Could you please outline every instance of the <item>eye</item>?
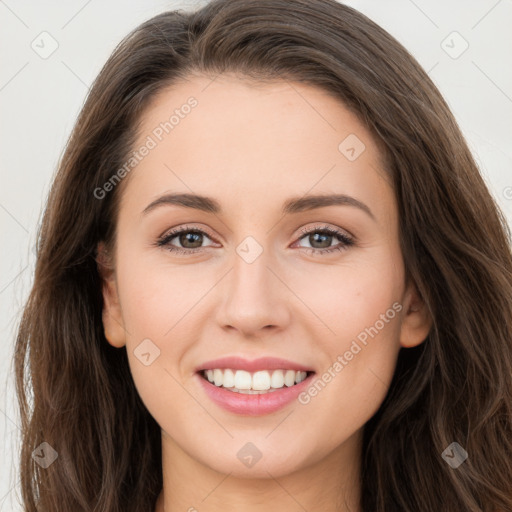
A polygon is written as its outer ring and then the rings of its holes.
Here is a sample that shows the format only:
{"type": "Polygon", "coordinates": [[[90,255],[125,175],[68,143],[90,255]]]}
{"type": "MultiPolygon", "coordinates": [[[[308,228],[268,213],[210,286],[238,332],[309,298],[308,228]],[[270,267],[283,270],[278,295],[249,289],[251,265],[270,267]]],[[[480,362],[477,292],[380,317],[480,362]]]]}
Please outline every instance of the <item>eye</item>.
{"type": "Polygon", "coordinates": [[[355,243],[354,239],[344,232],[327,226],[317,227],[319,226],[309,229],[305,229],[301,231],[301,237],[299,241],[305,238],[308,243],[313,246],[313,247],[300,247],[313,254],[320,254],[324,255],[332,252],[345,250],[355,243]],[[332,243],[336,238],[340,241],[337,245],[331,246],[332,243]],[[321,247],[314,247],[315,245],[319,245],[321,247]]]}
{"type": "Polygon", "coordinates": [[[175,229],[167,233],[162,237],[157,240],[156,245],[160,247],[166,247],[169,251],[178,253],[179,254],[194,253],[202,249],[202,244],[205,238],[212,240],[211,239],[210,235],[201,229],[195,228],[191,228],[187,226],[183,226],[183,227],[175,229]],[[171,243],[175,238],[180,245],[179,247],[171,243]]]}

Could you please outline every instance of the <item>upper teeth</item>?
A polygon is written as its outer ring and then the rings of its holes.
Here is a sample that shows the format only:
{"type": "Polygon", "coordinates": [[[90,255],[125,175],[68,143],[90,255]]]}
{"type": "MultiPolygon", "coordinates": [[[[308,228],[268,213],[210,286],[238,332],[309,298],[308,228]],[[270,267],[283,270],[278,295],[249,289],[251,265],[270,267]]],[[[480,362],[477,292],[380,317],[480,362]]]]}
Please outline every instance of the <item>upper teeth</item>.
{"type": "Polygon", "coordinates": [[[247,390],[262,391],[278,389],[284,387],[285,385],[289,387],[301,382],[307,377],[307,372],[303,371],[285,370],[275,370],[271,372],[264,370],[251,373],[243,370],[221,369],[210,369],[203,372],[204,376],[211,382],[220,387],[231,388],[232,391],[242,391],[247,390]]]}

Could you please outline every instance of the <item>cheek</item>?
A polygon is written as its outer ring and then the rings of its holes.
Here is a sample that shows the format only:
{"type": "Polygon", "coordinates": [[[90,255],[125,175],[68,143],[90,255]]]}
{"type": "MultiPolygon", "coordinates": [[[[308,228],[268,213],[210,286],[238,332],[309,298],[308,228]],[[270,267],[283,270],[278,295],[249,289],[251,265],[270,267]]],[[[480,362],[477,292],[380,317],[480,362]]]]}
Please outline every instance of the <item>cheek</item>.
{"type": "Polygon", "coordinates": [[[313,310],[318,312],[323,324],[330,328],[316,327],[317,336],[313,335],[322,358],[323,371],[312,385],[299,399],[318,428],[333,428],[341,438],[351,434],[352,429],[361,427],[376,411],[384,399],[393,375],[400,346],[399,341],[403,274],[402,267],[393,262],[400,261],[395,253],[383,251],[373,259],[329,269],[330,275],[314,280],[308,296],[308,304],[313,310]]]}
{"type": "MultiPolygon", "coordinates": [[[[360,251],[349,255],[337,265],[318,265],[313,274],[310,268],[301,268],[290,270],[285,279],[293,285],[294,293],[303,301],[309,311],[304,310],[303,318],[308,318],[303,322],[306,328],[315,329],[311,332],[312,338],[324,345],[326,352],[333,356],[339,354],[347,341],[355,338],[367,328],[374,325],[394,304],[402,299],[403,289],[403,270],[399,253],[389,247],[383,246],[367,253],[360,251]]],[[[396,311],[392,310],[390,316],[395,317],[396,311]]],[[[391,329],[386,329],[388,335],[391,329]]],[[[383,326],[379,322],[380,330],[383,326]]]]}
{"type": "Polygon", "coordinates": [[[173,339],[172,348],[179,348],[179,340],[185,339],[179,333],[186,328],[190,339],[191,331],[190,318],[194,316],[201,307],[201,300],[207,293],[214,281],[208,270],[199,275],[192,266],[186,265],[182,268],[178,265],[172,266],[161,262],[156,264],[141,257],[140,259],[134,258],[132,262],[128,257],[119,265],[119,282],[123,283],[120,293],[122,300],[123,317],[130,335],[131,344],[136,343],[145,338],[149,338],[159,345],[164,344],[164,340],[173,339]]]}
{"type": "Polygon", "coordinates": [[[118,272],[119,292],[127,335],[126,348],[133,380],[141,398],[150,412],[160,424],[168,422],[173,410],[178,410],[185,403],[189,406],[180,384],[186,377],[181,373],[182,367],[181,362],[192,340],[199,338],[201,322],[197,321],[197,316],[201,306],[201,299],[212,285],[202,278],[195,279],[190,265],[187,270],[160,265],[142,264],[143,258],[126,252],[125,257],[119,260],[118,272]]]}

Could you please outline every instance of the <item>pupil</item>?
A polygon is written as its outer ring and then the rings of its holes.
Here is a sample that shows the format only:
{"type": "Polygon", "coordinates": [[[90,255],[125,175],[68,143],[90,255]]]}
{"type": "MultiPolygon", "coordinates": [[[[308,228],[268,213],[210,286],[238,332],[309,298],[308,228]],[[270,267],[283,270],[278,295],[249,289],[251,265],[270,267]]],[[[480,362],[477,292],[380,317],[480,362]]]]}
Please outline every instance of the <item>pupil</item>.
{"type": "Polygon", "coordinates": [[[316,233],[310,236],[310,241],[311,245],[313,245],[313,243],[311,243],[312,239],[316,242],[318,242],[318,237],[324,238],[323,242],[324,242],[324,245],[320,248],[330,247],[331,242],[330,238],[332,238],[332,235],[326,234],[316,233]],[[328,244],[325,244],[326,240],[328,244]]]}
{"type": "Polygon", "coordinates": [[[199,247],[201,246],[202,238],[201,240],[202,235],[199,233],[195,233],[189,232],[191,233],[186,233],[181,235],[180,238],[180,242],[183,247],[190,248],[194,248],[199,247]],[[195,238],[196,245],[191,246],[187,244],[190,240],[193,243],[195,238]],[[199,242],[198,244],[196,243],[199,242]]]}

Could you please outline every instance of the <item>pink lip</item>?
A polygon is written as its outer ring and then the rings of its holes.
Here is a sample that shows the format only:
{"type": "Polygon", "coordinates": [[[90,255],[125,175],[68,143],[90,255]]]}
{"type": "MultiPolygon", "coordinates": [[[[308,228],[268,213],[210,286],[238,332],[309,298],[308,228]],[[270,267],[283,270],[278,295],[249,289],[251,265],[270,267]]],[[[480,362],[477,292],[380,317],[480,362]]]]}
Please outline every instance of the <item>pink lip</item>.
{"type": "Polygon", "coordinates": [[[305,371],[309,372],[314,371],[312,368],[290,361],[283,359],[271,357],[262,357],[251,361],[237,356],[230,356],[206,362],[197,368],[196,371],[211,369],[225,369],[244,370],[250,372],[254,372],[262,370],[275,370],[279,369],[286,370],[305,371]]]}
{"type": "MultiPolygon", "coordinates": [[[[224,388],[215,386],[202,376],[200,372],[196,374],[208,397],[215,403],[222,408],[230,412],[242,415],[253,416],[257,416],[271,413],[283,408],[295,400],[299,394],[309,386],[315,374],[312,373],[303,381],[290,387],[284,387],[275,391],[270,392],[263,394],[243,394],[231,391],[224,388]]],[[[288,366],[287,369],[295,369],[288,366]]],[[[233,366],[226,366],[232,369],[233,366]]],[[[257,368],[261,369],[261,365],[257,368]]]]}

